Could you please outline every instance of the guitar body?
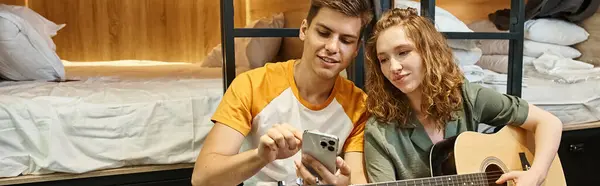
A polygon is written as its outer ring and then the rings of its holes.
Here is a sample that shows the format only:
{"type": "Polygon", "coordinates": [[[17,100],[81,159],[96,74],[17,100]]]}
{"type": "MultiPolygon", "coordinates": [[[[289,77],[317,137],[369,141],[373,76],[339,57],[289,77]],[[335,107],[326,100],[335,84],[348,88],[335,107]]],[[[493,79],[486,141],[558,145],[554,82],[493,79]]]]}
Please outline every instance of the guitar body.
{"type": "MultiPolygon", "coordinates": [[[[533,161],[535,144],[528,142],[533,142],[533,135],[520,128],[511,126],[505,126],[501,130],[494,134],[485,134],[474,132],[464,132],[455,137],[446,139],[434,145],[430,151],[430,161],[431,177],[405,180],[401,180],[366,184],[360,184],[355,186],[421,186],[426,185],[491,186],[498,185],[494,182],[503,174],[512,171],[520,171],[527,170],[533,161]]],[[[565,186],[566,182],[558,154],[553,160],[545,180],[542,186],[565,186]]],[[[508,181],[504,185],[515,186],[514,182],[508,181]]]]}
{"type": "MultiPolygon", "coordinates": [[[[437,177],[445,175],[459,175],[479,173],[485,173],[486,177],[479,180],[486,180],[489,185],[495,185],[494,181],[503,173],[511,171],[528,169],[527,165],[533,163],[535,144],[527,142],[533,142],[533,135],[520,128],[511,126],[505,126],[501,130],[494,134],[485,134],[474,132],[464,132],[457,136],[440,142],[434,145],[430,152],[430,166],[432,173],[432,177],[437,177]]],[[[558,155],[553,160],[545,181],[543,186],[565,186],[566,182],[560,161],[558,155]]],[[[514,185],[512,181],[505,185],[514,185]]]]}

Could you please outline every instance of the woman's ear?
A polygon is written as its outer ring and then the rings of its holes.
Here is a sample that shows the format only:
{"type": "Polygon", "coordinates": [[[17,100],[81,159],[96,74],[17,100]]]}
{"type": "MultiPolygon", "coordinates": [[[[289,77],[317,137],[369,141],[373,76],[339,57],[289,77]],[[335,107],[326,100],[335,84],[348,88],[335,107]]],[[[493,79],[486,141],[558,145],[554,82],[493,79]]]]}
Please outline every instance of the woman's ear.
{"type": "Polygon", "coordinates": [[[301,24],[299,31],[299,37],[301,41],[304,41],[306,37],[306,32],[308,29],[308,24],[306,19],[304,19],[301,24]]]}

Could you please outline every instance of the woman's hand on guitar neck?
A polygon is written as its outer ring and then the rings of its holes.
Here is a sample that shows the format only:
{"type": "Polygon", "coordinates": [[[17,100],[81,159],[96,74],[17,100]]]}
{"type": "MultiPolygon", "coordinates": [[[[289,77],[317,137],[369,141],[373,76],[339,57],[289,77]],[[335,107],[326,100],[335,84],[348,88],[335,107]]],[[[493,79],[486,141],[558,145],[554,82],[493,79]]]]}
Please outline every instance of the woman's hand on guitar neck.
{"type": "Polygon", "coordinates": [[[516,185],[517,186],[540,186],[543,182],[545,178],[544,174],[543,173],[539,171],[535,171],[530,169],[529,171],[514,171],[507,173],[503,174],[496,182],[498,184],[502,184],[510,180],[513,180],[516,185]]]}
{"type": "Polygon", "coordinates": [[[350,178],[351,170],[350,168],[341,157],[337,157],[336,162],[336,166],[338,169],[335,174],[331,173],[325,166],[311,156],[303,153],[302,162],[295,161],[297,176],[303,180],[303,184],[308,185],[328,184],[338,186],[346,186],[350,185],[350,178]],[[315,176],[313,176],[303,164],[310,165],[320,176],[323,180],[317,180],[315,176]]]}

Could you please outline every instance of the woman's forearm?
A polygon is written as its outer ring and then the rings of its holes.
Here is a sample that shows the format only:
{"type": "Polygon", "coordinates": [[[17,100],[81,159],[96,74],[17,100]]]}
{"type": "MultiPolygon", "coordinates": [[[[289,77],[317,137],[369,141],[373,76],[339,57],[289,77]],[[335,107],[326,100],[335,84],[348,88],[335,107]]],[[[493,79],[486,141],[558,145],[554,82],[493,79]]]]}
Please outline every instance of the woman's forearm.
{"type": "Polygon", "coordinates": [[[535,157],[530,171],[534,171],[540,173],[540,176],[545,177],[557,153],[561,138],[562,134],[562,122],[556,117],[548,113],[551,116],[546,117],[536,125],[534,132],[535,138],[535,157]]]}

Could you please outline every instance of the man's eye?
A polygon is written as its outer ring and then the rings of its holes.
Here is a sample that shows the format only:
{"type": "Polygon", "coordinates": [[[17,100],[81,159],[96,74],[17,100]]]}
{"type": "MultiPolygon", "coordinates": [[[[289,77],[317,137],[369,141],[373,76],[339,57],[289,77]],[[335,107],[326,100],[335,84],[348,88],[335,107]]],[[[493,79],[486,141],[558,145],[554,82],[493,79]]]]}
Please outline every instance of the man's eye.
{"type": "Polygon", "coordinates": [[[327,36],[330,34],[328,32],[320,31],[316,31],[320,34],[319,35],[323,36],[327,36]]]}
{"type": "Polygon", "coordinates": [[[342,40],[343,43],[348,44],[354,43],[354,40],[342,40]]]}

